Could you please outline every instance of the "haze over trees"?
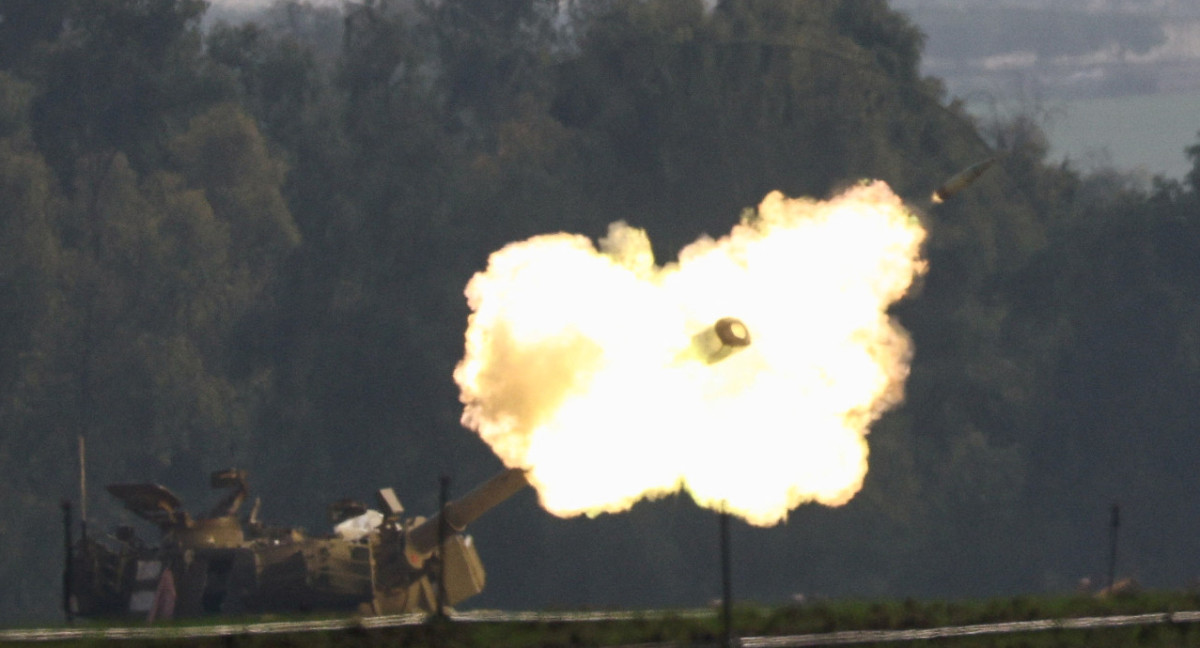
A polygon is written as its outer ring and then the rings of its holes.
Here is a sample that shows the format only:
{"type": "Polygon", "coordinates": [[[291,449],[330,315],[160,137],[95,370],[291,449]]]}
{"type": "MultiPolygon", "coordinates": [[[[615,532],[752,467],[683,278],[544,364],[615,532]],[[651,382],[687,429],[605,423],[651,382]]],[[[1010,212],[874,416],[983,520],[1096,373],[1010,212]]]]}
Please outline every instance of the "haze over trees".
{"type": "MultiPolygon", "coordinates": [[[[1104,576],[1109,505],[1122,503],[1121,572],[1153,587],[1185,587],[1200,573],[1200,449],[1194,425],[1200,405],[1200,144],[1179,143],[1195,167],[1186,179],[1140,189],[1119,175],[1046,164],[1046,140],[1032,119],[977,124],[931,79],[919,77],[922,34],[883,0],[724,0],[708,11],[700,0],[443,0],[435,4],[373,0],[339,9],[283,1],[249,23],[201,25],[207,5],[199,0],[0,0],[0,541],[0,608],[6,621],[55,618],[62,561],[58,500],[77,497],[76,439],[87,438],[89,482],[156,481],[177,490],[195,510],[208,505],[207,472],[232,465],[248,469],[266,519],[322,530],[326,503],[393,484],[410,512],[432,511],[442,473],[462,492],[500,468],[488,449],[457,423],[461,410],[450,373],[461,355],[467,309],[461,290],[491,252],[510,241],[560,229],[599,237],[615,219],[647,229],[662,262],[703,233],[719,235],[770,190],[822,197],[861,178],[881,178],[917,205],[948,175],[991,154],[1002,156],[992,172],[953,201],[926,211],[930,270],[919,290],[894,310],[917,347],[905,403],[874,426],[865,490],[843,508],[801,507],[778,529],[734,529],[736,596],[779,602],[793,595],[956,597],[1074,589],[1079,578],[1104,576]]],[[[571,520],[552,519],[526,493],[474,526],[491,584],[474,605],[497,607],[696,605],[717,596],[716,521],[681,497],[638,505],[630,514],[571,520]]],[[[87,509],[95,531],[123,515],[94,487],[87,509]]]]}

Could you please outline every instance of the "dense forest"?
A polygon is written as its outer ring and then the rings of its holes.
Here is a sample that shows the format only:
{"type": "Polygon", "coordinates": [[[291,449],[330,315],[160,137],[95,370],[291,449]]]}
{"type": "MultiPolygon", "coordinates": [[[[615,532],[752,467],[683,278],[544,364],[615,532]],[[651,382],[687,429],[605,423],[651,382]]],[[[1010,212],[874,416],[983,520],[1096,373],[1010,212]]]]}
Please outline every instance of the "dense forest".
{"type": "MultiPolygon", "coordinates": [[[[661,263],[703,233],[719,235],[771,190],[822,198],[862,178],[881,178],[917,205],[949,174],[994,154],[1000,163],[950,203],[924,209],[929,273],[893,313],[913,337],[916,350],[905,403],[873,425],[865,489],[845,507],[802,506],[784,526],[733,528],[735,597],[774,602],[796,597],[956,597],[1073,590],[1082,578],[1105,579],[1111,505],[1122,506],[1118,572],[1150,587],[1187,588],[1200,573],[1200,214],[1200,145],[1179,143],[1195,166],[1186,179],[1140,186],[1116,171],[1081,173],[1069,164],[1048,164],[1046,142],[1033,113],[980,124],[919,69],[923,38],[918,28],[879,0],[603,0],[367,0],[337,8],[282,1],[245,21],[222,21],[200,0],[0,0],[0,581],[0,611],[7,622],[57,618],[62,562],[60,499],[78,500],[77,438],[87,439],[88,517],[95,530],[126,518],[99,486],[124,480],[167,484],[196,509],[209,505],[208,472],[233,465],[248,470],[265,519],[322,530],[326,503],[393,485],[411,512],[435,508],[440,474],[460,493],[501,468],[489,449],[465,428],[451,371],[463,354],[466,283],[504,243],[555,230],[601,236],[616,219],[647,229],[661,263]]],[[[472,605],[511,608],[696,605],[720,596],[716,518],[681,496],[640,504],[627,514],[561,521],[541,511],[527,492],[473,526],[490,586],[472,605]]]]}

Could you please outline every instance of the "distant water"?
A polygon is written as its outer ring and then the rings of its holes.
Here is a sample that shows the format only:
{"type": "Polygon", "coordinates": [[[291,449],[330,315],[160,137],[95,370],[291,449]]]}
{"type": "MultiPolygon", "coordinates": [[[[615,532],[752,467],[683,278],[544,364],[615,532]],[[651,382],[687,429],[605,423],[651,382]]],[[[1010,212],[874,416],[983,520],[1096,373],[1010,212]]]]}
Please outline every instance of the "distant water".
{"type": "Polygon", "coordinates": [[[1200,91],[1180,93],[1074,100],[1051,104],[1054,116],[1047,130],[1051,145],[1051,158],[1058,160],[1068,156],[1080,170],[1094,169],[1096,162],[1106,162],[1119,169],[1180,179],[1192,167],[1184,154],[1184,148],[1197,143],[1200,130],[1200,91]]]}

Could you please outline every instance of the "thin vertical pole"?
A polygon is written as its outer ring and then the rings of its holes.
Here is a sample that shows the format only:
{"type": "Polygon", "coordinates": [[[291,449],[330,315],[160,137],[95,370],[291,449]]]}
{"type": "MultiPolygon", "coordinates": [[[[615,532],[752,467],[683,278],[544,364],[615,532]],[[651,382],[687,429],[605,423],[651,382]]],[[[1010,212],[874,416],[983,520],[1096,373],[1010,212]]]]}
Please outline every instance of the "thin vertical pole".
{"type": "Polygon", "coordinates": [[[1110,535],[1110,550],[1108,572],[1108,591],[1112,593],[1115,582],[1116,565],[1117,561],[1118,535],[1120,524],[1120,511],[1118,503],[1114,503],[1111,508],[1110,535]]]}
{"type": "Polygon", "coordinates": [[[446,529],[447,525],[445,513],[447,503],[450,480],[448,476],[444,475],[439,478],[440,485],[439,496],[438,553],[437,569],[438,573],[436,612],[438,618],[443,621],[446,617],[445,612],[446,590],[445,576],[446,566],[445,555],[446,529]]]}
{"type": "Polygon", "coordinates": [[[731,571],[730,524],[730,514],[723,509],[719,515],[720,529],[720,550],[722,585],[722,607],[723,647],[728,648],[734,648],[734,642],[732,624],[732,594],[731,571]]]}
{"type": "Polygon", "coordinates": [[[80,492],[81,538],[87,540],[87,526],[88,522],[87,509],[86,457],[86,443],[84,434],[78,434],[78,443],[79,479],[80,492]]]}
{"type": "Polygon", "coordinates": [[[73,623],[74,617],[71,603],[73,595],[73,544],[71,528],[72,521],[71,510],[71,502],[65,498],[61,504],[63,516],[65,561],[62,588],[62,601],[63,609],[67,623],[73,623]]]}

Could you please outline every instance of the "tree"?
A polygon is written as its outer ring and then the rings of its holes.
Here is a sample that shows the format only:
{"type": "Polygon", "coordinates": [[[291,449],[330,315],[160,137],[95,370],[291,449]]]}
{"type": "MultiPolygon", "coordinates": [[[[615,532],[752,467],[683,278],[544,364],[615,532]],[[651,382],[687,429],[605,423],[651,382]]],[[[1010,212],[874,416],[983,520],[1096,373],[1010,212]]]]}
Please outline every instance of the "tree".
{"type": "Polygon", "coordinates": [[[202,0],[99,0],[70,4],[64,19],[69,28],[63,31],[36,63],[39,93],[33,106],[32,119],[37,144],[67,187],[73,189],[74,161],[97,152],[122,151],[138,171],[145,171],[160,163],[164,135],[187,121],[195,107],[211,99],[216,89],[206,86],[197,66],[201,54],[198,22],[207,4],[202,0]]]}
{"type": "Polygon", "coordinates": [[[63,29],[72,0],[1,0],[0,5],[0,70],[27,72],[26,68],[40,55],[41,49],[58,37],[63,29]]]}
{"type": "MultiPolygon", "coordinates": [[[[241,323],[258,308],[298,237],[280,193],[284,167],[270,155],[253,122],[233,106],[218,106],[194,119],[187,130],[169,142],[173,167],[139,175],[120,152],[80,158],[73,175],[78,185],[66,200],[25,130],[0,140],[0,246],[9,251],[0,268],[0,290],[22,307],[6,314],[0,349],[0,420],[16,453],[0,456],[0,466],[17,478],[6,482],[5,519],[39,519],[34,510],[50,511],[76,473],[72,460],[77,435],[88,439],[89,477],[101,483],[137,478],[154,480],[169,470],[200,473],[213,465],[249,465],[260,404],[271,394],[271,371],[240,357],[241,323]]],[[[3,568],[25,597],[10,608],[21,613],[52,608],[51,573],[60,562],[52,543],[27,544],[3,568]]],[[[0,97],[23,91],[21,85],[0,76],[0,97]]],[[[97,499],[98,510],[112,514],[113,504],[97,499]]]]}
{"type": "Polygon", "coordinates": [[[0,71],[0,305],[0,424],[5,446],[0,455],[0,469],[7,477],[0,484],[0,538],[10,550],[14,558],[0,562],[0,575],[13,586],[0,595],[10,617],[33,618],[54,608],[35,572],[28,569],[28,564],[54,565],[60,553],[50,550],[30,521],[42,519],[45,512],[54,510],[64,468],[62,457],[66,449],[55,427],[47,425],[41,414],[54,408],[60,385],[53,366],[53,354],[61,326],[63,254],[56,232],[66,206],[52,173],[32,142],[27,114],[34,88],[0,71]]]}

